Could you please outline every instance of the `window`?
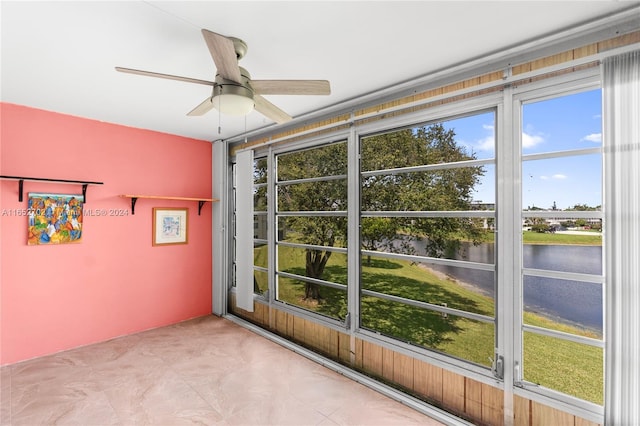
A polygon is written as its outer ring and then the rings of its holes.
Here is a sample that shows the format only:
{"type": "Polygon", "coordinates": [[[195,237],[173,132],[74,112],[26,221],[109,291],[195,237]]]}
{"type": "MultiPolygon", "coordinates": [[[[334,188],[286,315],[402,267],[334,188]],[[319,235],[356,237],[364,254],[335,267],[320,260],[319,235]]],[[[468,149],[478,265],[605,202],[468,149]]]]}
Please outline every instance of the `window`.
{"type": "Polygon", "coordinates": [[[276,300],[335,319],[344,321],[347,313],[347,165],[347,142],[339,142],[308,149],[280,154],[275,157],[277,166],[275,186],[276,196],[276,217],[277,233],[275,246],[276,252],[276,300]]]}
{"type": "Polygon", "coordinates": [[[604,297],[603,256],[603,151],[601,141],[601,96],[595,69],[579,75],[532,82],[533,86],[507,89],[425,111],[413,111],[406,117],[390,116],[358,124],[329,140],[301,140],[254,151],[254,292],[277,308],[347,332],[353,336],[436,360],[491,385],[507,376],[514,381],[503,384],[506,395],[517,395],[567,410],[568,405],[592,419],[601,416],[603,400],[604,297]],[[512,365],[497,366],[499,357],[512,365]]]}
{"type": "Polygon", "coordinates": [[[523,294],[522,331],[523,382],[538,385],[599,404],[603,404],[603,327],[602,176],[601,115],[601,90],[589,91],[525,103],[522,107],[523,126],[522,145],[522,284],[523,294]]]}
{"type": "Polygon", "coordinates": [[[495,343],[495,315],[494,292],[495,283],[493,226],[495,205],[494,137],[495,113],[491,111],[442,122],[427,124],[361,138],[361,210],[360,229],[361,251],[361,290],[360,311],[361,327],[413,344],[441,352],[488,367],[493,356],[495,343]]]}
{"type": "Polygon", "coordinates": [[[268,238],[269,229],[267,212],[268,202],[267,192],[268,162],[266,157],[254,159],[253,176],[253,190],[254,200],[253,204],[254,220],[254,293],[264,295],[268,290],[268,265],[269,261],[268,238]]]}

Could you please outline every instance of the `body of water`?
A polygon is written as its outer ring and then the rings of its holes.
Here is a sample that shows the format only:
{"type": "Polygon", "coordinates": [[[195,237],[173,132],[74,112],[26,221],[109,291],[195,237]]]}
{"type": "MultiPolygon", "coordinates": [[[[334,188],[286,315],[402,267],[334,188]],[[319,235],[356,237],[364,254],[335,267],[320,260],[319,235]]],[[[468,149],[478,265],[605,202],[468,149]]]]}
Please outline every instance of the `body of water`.
{"type": "MultiPolygon", "coordinates": [[[[588,328],[601,333],[603,326],[603,288],[601,284],[529,276],[525,276],[523,286],[525,311],[542,314],[555,320],[588,328]]],[[[600,275],[602,271],[602,246],[546,245],[523,245],[523,259],[524,267],[545,270],[582,273],[600,275]]],[[[458,267],[428,264],[428,266],[451,277],[474,286],[484,293],[494,295],[495,273],[488,271],[482,271],[458,267]]],[[[464,242],[460,251],[450,257],[454,259],[491,264],[496,262],[493,244],[481,244],[477,246],[464,242]]],[[[420,254],[424,254],[424,244],[416,243],[415,247],[420,254]]]]}

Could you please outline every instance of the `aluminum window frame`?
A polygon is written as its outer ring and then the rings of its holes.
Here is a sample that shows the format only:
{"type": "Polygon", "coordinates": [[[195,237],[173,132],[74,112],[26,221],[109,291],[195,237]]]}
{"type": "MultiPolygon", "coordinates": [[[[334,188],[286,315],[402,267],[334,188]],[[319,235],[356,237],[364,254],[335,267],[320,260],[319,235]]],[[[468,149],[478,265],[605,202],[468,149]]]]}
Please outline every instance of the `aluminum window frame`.
{"type": "MultiPolygon", "coordinates": [[[[607,303],[603,296],[603,336],[601,340],[584,337],[524,324],[523,317],[523,297],[524,276],[541,276],[560,279],[575,279],[579,281],[601,283],[604,295],[604,269],[602,275],[585,274],[557,271],[539,270],[514,264],[513,274],[519,279],[515,289],[513,301],[519,308],[513,316],[513,342],[514,370],[513,391],[515,395],[541,402],[554,408],[573,413],[589,420],[601,423],[604,416],[604,406],[523,380],[524,340],[524,332],[530,332],[545,336],[561,339],[604,349],[607,337],[604,333],[607,303]]],[[[600,68],[591,68],[527,84],[513,89],[511,98],[513,127],[518,130],[515,149],[520,173],[524,162],[534,160],[594,154],[603,155],[605,147],[537,153],[522,155],[522,147],[523,109],[526,104],[548,100],[583,92],[602,88],[600,68]]],[[[605,189],[602,183],[602,211],[580,211],[562,212],[562,217],[604,219],[604,207],[605,189]]],[[[539,211],[529,211],[525,213],[520,200],[519,211],[513,212],[517,222],[529,217],[546,217],[558,216],[557,212],[539,211]]],[[[521,260],[522,259],[522,240],[513,248],[521,260]]],[[[603,267],[604,261],[606,232],[603,225],[602,235],[603,267]]],[[[602,181],[607,172],[603,166],[602,173],[602,181]]],[[[522,186],[519,184],[519,197],[521,201],[522,186]]],[[[604,358],[603,369],[607,363],[604,358]]],[[[606,381],[604,376],[603,387],[606,381]]]]}
{"type": "Polygon", "coordinates": [[[277,220],[281,217],[347,217],[347,210],[322,211],[293,211],[289,210],[279,211],[278,206],[278,187],[299,184],[345,180],[347,188],[347,206],[349,205],[348,190],[349,185],[348,174],[342,174],[284,180],[278,180],[278,156],[321,148],[336,144],[344,144],[346,148],[345,153],[345,160],[348,168],[348,151],[349,141],[348,134],[338,133],[319,138],[301,142],[276,149],[270,150],[271,176],[269,187],[273,195],[268,205],[273,217],[273,229],[270,234],[273,242],[270,246],[273,250],[273,266],[272,271],[269,275],[273,282],[270,283],[269,302],[285,311],[290,310],[298,315],[302,312],[305,318],[315,318],[325,323],[346,328],[348,318],[342,319],[332,317],[288,303],[277,298],[278,293],[277,288],[279,277],[287,278],[345,291],[347,306],[349,302],[349,285],[303,276],[278,270],[278,247],[309,248],[341,253],[346,254],[347,276],[349,271],[348,252],[348,232],[349,226],[347,222],[347,234],[345,235],[347,247],[326,246],[282,241],[278,239],[279,224],[277,220]]]}
{"type": "MultiPolygon", "coordinates": [[[[358,161],[353,167],[357,172],[358,179],[356,185],[361,192],[362,178],[373,176],[391,176],[397,174],[454,169],[487,165],[492,165],[497,168],[498,134],[499,106],[501,102],[500,94],[490,93],[459,102],[445,104],[429,109],[381,120],[356,128],[354,137],[358,150],[358,161]],[[479,159],[375,170],[360,171],[360,147],[363,139],[404,130],[475,116],[492,112],[495,129],[493,158],[479,159]]],[[[494,272],[494,278],[494,313],[493,317],[402,297],[375,292],[361,288],[360,271],[358,271],[358,287],[360,294],[401,303],[430,311],[453,315],[470,320],[493,324],[494,346],[497,346],[498,336],[497,275],[497,240],[494,262],[490,264],[481,264],[473,262],[377,251],[362,250],[358,233],[357,261],[360,268],[361,257],[368,254],[377,257],[446,265],[494,272]]],[[[372,217],[443,218],[487,218],[496,219],[497,200],[495,210],[437,211],[363,211],[358,204],[357,228],[360,229],[360,219],[372,217]]],[[[408,343],[410,348],[431,358],[443,360],[450,365],[479,374],[485,378],[495,379],[492,368],[420,345],[408,343]]],[[[353,325],[359,333],[392,342],[406,344],[395,337],[381,335],[376,331],[361,327],[360,315],[357,316],[357,323],[353,325]]],[[[497,184],[498,178],[497,173],[494,179],[494,193],[497,198],[497,184]]],[[[360,307],[361,301],[359,296],[356,302],[360,307]]]]}

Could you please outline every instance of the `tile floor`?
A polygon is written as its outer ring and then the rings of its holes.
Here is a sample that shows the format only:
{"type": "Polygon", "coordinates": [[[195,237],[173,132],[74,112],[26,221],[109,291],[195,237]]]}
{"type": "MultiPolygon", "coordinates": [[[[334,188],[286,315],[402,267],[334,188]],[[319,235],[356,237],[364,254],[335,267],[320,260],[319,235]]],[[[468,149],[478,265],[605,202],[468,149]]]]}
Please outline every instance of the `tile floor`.
{"type": "Polygon", "coordinates": [[[440,425],[437,421],[301,356],[230,321],[212,315],[7,366],[1,367],[0,408],[0,425],[6,425],[183,425],[440,425]]]}

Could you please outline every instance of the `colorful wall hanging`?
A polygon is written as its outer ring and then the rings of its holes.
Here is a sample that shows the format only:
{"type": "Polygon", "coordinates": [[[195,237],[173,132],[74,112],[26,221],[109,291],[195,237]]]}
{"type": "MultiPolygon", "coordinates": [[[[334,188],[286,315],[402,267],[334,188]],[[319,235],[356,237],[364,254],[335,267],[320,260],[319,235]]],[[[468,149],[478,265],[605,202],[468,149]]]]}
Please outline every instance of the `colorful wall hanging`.
{"type": "Polygon", "coordinates": [[[83,220],[83,207],[84,199],[83,195],[56,194],[44,193],[28,193],[28,245],[49,245],[54,244],[77,243],[81,241],[83,220]]]}

